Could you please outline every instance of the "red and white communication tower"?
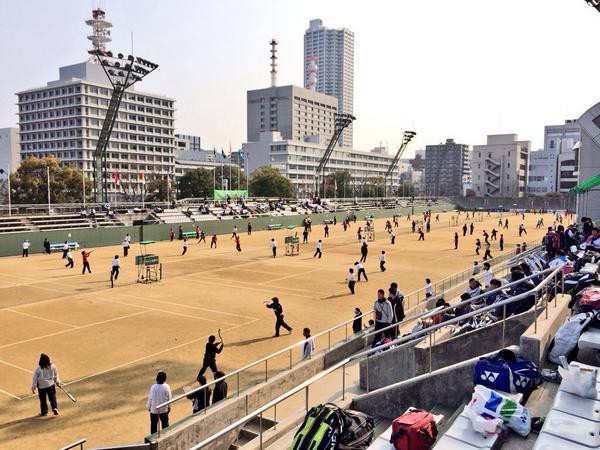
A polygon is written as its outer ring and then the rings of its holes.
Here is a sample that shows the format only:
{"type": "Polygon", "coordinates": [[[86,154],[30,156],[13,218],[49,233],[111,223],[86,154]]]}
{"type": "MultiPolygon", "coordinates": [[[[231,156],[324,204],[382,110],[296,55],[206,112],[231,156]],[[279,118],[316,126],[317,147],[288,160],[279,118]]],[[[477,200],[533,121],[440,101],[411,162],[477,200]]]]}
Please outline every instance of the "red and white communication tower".
{"type": "Polygon", "coordinates": [[[318,67],[316,61],[317,57],[311,54],[308,58],[309,63],[308,70],[308,83],[307,85],[308,89],[315,91],[317,84],[317,71],[318,67]]]}
{"type": "Polygon", "coordinates": [[[86,37],[93,43],[93,48],[87,52],[92,55],[88,60],[95,63],[99,62],[96,56],[95,52],[98,51],[102,53],[106,52],[106,44],[111,42],[110,29],[112,27],[112,23],[106,20],[106,14],[104,10],[100,8],[97,8],[92,10],[92,18],[85,21],[86,24],[92,27],[92,34],[86,37]]]}

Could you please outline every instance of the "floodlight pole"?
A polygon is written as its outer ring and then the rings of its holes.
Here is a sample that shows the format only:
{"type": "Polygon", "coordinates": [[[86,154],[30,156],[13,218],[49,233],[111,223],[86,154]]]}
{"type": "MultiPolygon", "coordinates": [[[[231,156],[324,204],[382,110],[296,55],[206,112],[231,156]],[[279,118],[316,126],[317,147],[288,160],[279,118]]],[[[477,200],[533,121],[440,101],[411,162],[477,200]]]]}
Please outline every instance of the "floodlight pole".
{"type": "Polygon", "coordinates": [[[392,179],[392,174],[396,167],[405,149],[410,142],[417,133],[413,131],[404,131],[403,136],[402,142],[387,171],[384,177],[384,187],[385,191],[384,193],[384,197],[387,197],[387,178],[390,177],[390,182],[392,179]]]}

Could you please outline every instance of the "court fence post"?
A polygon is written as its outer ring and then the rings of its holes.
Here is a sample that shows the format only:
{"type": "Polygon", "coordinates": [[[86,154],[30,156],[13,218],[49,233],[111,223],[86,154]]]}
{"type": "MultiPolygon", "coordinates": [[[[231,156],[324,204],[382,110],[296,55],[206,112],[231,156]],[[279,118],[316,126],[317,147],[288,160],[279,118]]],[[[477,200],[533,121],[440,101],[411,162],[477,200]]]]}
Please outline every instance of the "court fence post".
{"type": "Polygon", "coordinates": [[[289,366],[290,370],[292,369],[293,359],[292,352],[292,348],[290,348],[289,351],[289,366]]]}
{"type": "Polygon", "coordinates": [[[268,359],[265,359],[265,381],[268,381],[268,359]]]}
{"type": "Polygon", "coordinates": [[[239,397],[240,393],[240,374],[239,370],[236,374],[237,384],[237,395],[235,396],[239,397]]]}

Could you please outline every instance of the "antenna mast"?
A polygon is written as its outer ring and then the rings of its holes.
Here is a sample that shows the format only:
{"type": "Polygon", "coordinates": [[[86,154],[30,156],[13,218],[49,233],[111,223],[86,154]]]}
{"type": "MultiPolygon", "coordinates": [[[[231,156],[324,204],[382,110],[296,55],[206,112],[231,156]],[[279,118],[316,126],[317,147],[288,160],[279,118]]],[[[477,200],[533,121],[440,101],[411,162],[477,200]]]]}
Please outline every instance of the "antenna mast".
{"type": "Polygon", "coordinates": [[[274,38],[270,41],[271,51],[270,49],[271,55],[271,72],[270,70],[271,78],[271,87],[277,87],[277,61],[276,63],[277,57],[277,49],[278,41],[274,38]]]}
{"type": "Polygon", "coordinates": [[[111,42],[110,29],[112,27],[112,23],[106,20],[106,14],[104,10],[98,7],[98,8],[92,10],[92,18],[85,21],[86,24],[92,28],[92,34],[87,36],[88,40],[92,41],[93,48],[89,52],[91,55],[88,61],[98,64],[99,62],[95,52],[99,51],[103,53],[106,52],[106,44],[111,42]]]}

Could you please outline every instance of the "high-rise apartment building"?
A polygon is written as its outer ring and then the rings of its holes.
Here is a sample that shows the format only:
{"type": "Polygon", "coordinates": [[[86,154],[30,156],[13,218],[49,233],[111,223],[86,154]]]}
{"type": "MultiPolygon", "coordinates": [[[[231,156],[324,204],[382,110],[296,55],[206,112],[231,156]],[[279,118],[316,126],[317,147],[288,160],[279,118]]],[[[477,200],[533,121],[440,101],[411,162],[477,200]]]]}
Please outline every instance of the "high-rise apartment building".
{"type": "Polygon", "coordinates": [[[20,163],[19,130],[15,127],[11,127],[9,128],[4,128],[0,129],[0,169],[2,169],[8,173],[14,173],[17,169],[20,163]]]}
{"type": "MultiPolygon", "coordinates": [[[[49,82],[44,86],[17,92],[21,158],[25,159],[30,156],[43,157],[51,155],[59,159],[61,164],[72,165],[83,171],[88,178],[92,179],[94,154],[113,89],[100,66],[91,61],[59,68],[59,80],[49,82]]],[[[174,170],[174,99],[160,95],[147,93],[130,88],[123,97],[107,150],[107,173],[110,201],[119,200],[118,192],[128,189],[139,190],[141,183],[165,177],[174,170]],[[119,185],[115,184],[113,177],[118,172],[119,185]]]]}
{"type": "Polygon", "coordinates": [[[337,99],[329,95],[292,85],[287,85],[247,91],[247,142],[257,142],[261,132],[270,131],[278,131],[286,139],[301,141],[312,135],[319,142],[328,143],[334,132],[334,115],[338,110],[338,103],[337,99]]]}
{"type": "Polygon", "coordinates": [[[554,191],[565,193],[578,184],[579,170],[579,150],[577,145],[581,140],[581,127],[576,120],[566,120],[564,124],[560,125],[553,125],[545,126],[544,133],[544,150],[557,153],[557,159],[555,167],[555,176],[556,182],[554,191]]]}
{"type": "Polygon", "coordinates": [[[470,154],[468,145],[455,143],[453,139],[447,139],[445,143],[434,145],[427,145],[425,150],[424,169],[424,182],[425,188],[430,195],[461,195],[463,190],[463,184],[470,182],[470,154]]]}
{"type": "MultiPolygon", "coordinates": [[[[353,114],[354,66],[354,33],[346,28],[330,29],[323,26],[322,20],[316,19],[310,21],[309,26],[304,35],[304,87],[313,87],[314,79],[310,79],[316,63],[316,83],[314,87],[317,91],[338,98],[338,112],[353,114]]],[[[353,128],[352,124],[344,130],[339,142],[341,146],[353,148],[353,128]]]]}
{"type": "Polygon", "coordinates": [[[472,185],[477,196],[500,197],[523,197],[526,192],[530,149],[531,141],[518,141],[518,134],[503,134],[501,135],[488,135],[486,145],[474,145],[471,160],[472,185]]]}

